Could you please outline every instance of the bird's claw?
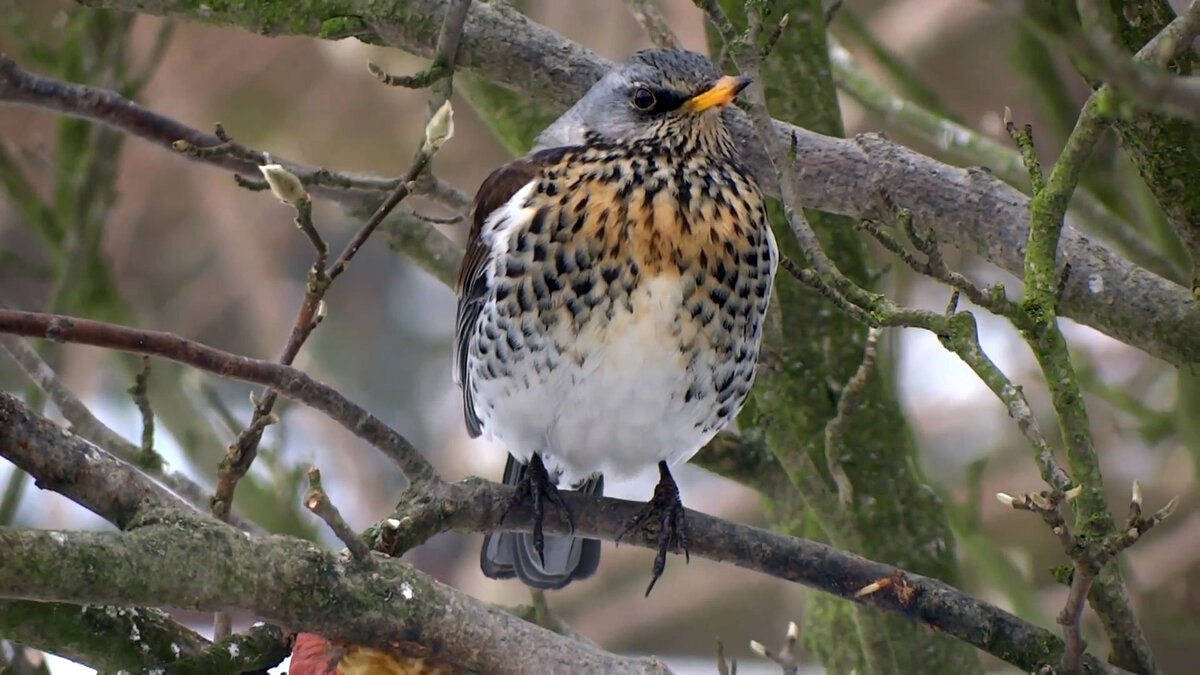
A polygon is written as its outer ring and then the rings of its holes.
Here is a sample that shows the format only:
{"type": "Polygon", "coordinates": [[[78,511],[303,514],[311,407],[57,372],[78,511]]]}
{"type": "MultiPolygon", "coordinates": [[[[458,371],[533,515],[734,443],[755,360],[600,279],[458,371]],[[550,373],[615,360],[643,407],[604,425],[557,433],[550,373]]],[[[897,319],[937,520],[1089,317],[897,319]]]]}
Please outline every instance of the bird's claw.
{"type": "Polygon", "coordinates": [[[499,518],[502,524],[515,506],[529,502],[533,515],[532,537],[535,549],[539,557],[539,562],[545,565],[543,524],[545,512],[543,501],[548,501],[561,512],[570,532],[574,531],[573,518],[556,485],[551,479],[539,455],[534,454],[527,467],[523,476],[516,486],[515,492],[499,518]]]}
{"type": "MultiPolygon", "coordinates": [[[[660,466],[661,478],[650,501],[630,520],[617,538],[617,544],[627,535],[653,522],[657,527],[657,540],[658,548],[652,568],[652,577],[645,593],[646,598],[664,572],[667,552],[675,548],[682,551],[686,562],[690,562],[690,555],[688,549],[688,532],[685,511],[681,501],[677,485],[664,466],[660,466]]],[[[654,531],[652,526],[649,531],[654,531]]]]}

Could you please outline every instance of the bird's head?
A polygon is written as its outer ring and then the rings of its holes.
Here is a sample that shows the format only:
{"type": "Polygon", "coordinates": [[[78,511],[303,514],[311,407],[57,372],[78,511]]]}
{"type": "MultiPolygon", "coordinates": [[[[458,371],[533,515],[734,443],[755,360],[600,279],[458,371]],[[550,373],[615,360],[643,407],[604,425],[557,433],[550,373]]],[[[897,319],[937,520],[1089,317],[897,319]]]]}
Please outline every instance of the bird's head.
{"type": "Polygon", "coordinates": [[[709,59],[698,53],[675,49],[648,49],[636,53],[613,68],[587,92],[584,97],[546,130],[538,139],[538,147],[581,144],[591,134],[611,142],[656,140],[681,150],[698,146],[720,146],[733,148],[721,112],[750,82],[749,78],[723,75],[709,59]]]}

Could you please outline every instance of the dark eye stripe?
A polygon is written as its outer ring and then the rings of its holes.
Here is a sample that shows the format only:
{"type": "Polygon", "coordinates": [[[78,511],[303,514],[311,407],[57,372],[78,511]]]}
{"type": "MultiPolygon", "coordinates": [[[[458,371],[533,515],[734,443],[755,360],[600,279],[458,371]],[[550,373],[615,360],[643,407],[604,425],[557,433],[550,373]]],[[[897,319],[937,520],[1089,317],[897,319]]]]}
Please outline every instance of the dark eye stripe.
{"type": "Polygon", "coordinates": [[[675,91],[643,85],[636,85],[629,91],[629,99],[635,110],[642,113],[651,115],[669,112],[677,109],[685,103],[688,97],[675,91]],[[648,90],[653,96],[655,100],[654,104],[648,108],[639,107],[638,103],[639,91],[643,89],[648,90]]]}

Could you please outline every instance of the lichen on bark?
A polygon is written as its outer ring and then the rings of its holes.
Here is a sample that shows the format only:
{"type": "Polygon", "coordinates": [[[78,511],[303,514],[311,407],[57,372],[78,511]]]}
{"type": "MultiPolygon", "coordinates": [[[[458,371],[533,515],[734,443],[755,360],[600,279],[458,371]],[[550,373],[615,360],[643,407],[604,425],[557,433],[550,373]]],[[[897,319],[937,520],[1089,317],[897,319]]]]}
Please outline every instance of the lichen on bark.
{"type": "MultiPolygon", "coordinates": [[[[763,437],[792,480],[784,487],[764,474],[759,481],[774,526],[790,534],[821,539],[870,557],[883,560],[956,584],[960,580],[945,510],[917,467],[915,445],[897,401],[882,377],[871,378],[837,459],[853,485],[853,502],[843,510],[825,458],[825,425],[835,415],[841,386],[851,378],[861,361],[867,329],[836,310],[828,301],[784,275],[776,280],[772,326],[766,331],[760,370],[750,403],[739,418],[739,426],[763,437]]],[[[809,598],[804,634],[805,645],[832,671],[962,673],[979,671],[976,654],[915,624],[863,612],[837,599],[815,594],[809,598]]],[[[818,0],[760,3],[768,27],[789,13],[789,25],[762,66],[761,78],[772,117],[838,137],[844,134],[829,64],[823,10],[818,0]]],[[[869,256],[850,219],[815,211],[805,211],[828,254],[851,279],[869,288],[869,256]]],[[[778,208],[774,208],[771,217],[781,250],[796,261],[805,259],[778,208]]],[[[746,26],[745,3],[725,0],[720,3],[739,29],[746,26]]],[[[713,40],[709,50],[719,54],[721,45],[713,40]]]]}

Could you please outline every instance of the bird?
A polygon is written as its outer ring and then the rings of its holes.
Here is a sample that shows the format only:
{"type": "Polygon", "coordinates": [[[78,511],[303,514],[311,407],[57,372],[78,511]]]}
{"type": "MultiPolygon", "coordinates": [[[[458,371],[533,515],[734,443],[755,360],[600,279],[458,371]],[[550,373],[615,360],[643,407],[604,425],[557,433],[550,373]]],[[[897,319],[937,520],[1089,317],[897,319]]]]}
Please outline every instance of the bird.
{"type": "Polygon", "coordinates": [[[559,488],[602,495],[605,477],[623,480],[657,464],[660,479],[649,502],[627,523],[622,538],[635,530],[657,531],[657,549],[647,596],[663,572],[670,549],[688,554],[688,529],[681,497],[670,468],[690,458],[739,413],[751,388],[779,255],[760,188],[741,159],[729,126],[730,105],[751,80],[725,74],[704,55],[680,49],[642,49],[613,67],[578,102],[541,133],[531,153],[500,166],[483,181],[474,199],[465,255],[458,273],[453,379],[461,386],[467,431],[504,447],[509,454],[503,480],[516,489],[500,521],[517,505],[529,505],[535,518],[531,533],[492,532],[484,538],[480,566],[490,579],[518,578],[533,588],[557,589],[596,572],[601,543],[568,535],[543,536],[546,503],[557,509],[573,532],[573,519],[559,488]]]}

